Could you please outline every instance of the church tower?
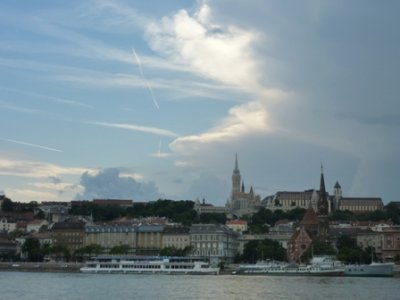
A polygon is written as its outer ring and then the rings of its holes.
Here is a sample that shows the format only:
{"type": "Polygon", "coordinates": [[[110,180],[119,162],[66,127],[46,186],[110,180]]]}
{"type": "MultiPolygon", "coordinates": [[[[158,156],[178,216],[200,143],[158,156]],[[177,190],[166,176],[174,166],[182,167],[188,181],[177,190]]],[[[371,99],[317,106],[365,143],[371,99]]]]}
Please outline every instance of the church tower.
{"type": "Polygon", "coordinates": [[[322,239],[326,239],[328,238],[329,230],[329,202],[328,202],[324,179],[323,168],[322,163],[321,165],[321,174],[320,183],[319,198],[317,204],[317,215],[319,223],[319,234],[318,234],[322,239]]]}
{"type": "Polygon", "coordinates": [[[340,205],[340,201],[342,197],[342,190],[340,185],[338,181],[337,181],[334,187],[334,191],[333,192],[334,194],[332,206],[333,206],[332,209],[335,210],[339,209],[340,205]]]}
{"type": "Polygon", "coordinates": [[[241,177],[238,165],[238,160],[237,155],[236,153],[235,160],[235,164],[232,176],[232,195],[239,193],[240,191],[241,177]]]}
{"type": "Polygon", "coordinates": [[[320,182],[319,199],[317,205],[317,209],[318,215],[329,215],[329,204],[325,187],[324,176],[323,171],[323,167],[321,164],[321,175],[320,182]]]}

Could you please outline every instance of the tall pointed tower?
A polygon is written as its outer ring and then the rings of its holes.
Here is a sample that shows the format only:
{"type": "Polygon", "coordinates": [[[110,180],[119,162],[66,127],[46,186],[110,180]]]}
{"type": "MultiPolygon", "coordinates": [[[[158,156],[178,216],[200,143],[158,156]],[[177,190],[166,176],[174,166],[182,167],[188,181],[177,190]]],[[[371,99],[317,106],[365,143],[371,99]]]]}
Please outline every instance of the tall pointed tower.
{"type": "Polygon", "coordinates": [[[232,195],[239,193],[240,191],[241,177],[238,165],[238,161],[237,154],[235,156],[235,164],[232,176],[232,195]]]}
{"type": "Polygon", "coordinates": [[[317,205],[317,209],[318,215],[329,215],[329,204],[326,193],[325,184],[324,180],[323,167],[321,163],[321,175],[320,182],[319,199],[317,205]]]}
{"type": "Polygon", "coordinates": [[[317,215],[319,223],[319,227],[318,232],[319,237],[323,239],[323,240],[327,240],[329,236],[329,202],[328,202],[324,179],[323,168],[322,163],[321,166],[321,174],[320,183],[319,198],[317,204],[317,215]]]}

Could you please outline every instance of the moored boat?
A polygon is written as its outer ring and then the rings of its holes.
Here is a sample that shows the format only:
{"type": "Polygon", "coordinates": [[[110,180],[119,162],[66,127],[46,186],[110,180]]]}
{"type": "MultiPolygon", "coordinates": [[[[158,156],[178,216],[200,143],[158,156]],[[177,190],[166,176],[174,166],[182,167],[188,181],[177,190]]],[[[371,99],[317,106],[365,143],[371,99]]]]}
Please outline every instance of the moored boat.
{"type": "Polygon", "coordinates": [[[344,267],[339,263],[327,257],[318,257],[313,259],[310,265],[300,265],[292,263],[279,262],[271,261],[259,262],[255,264],[241,265],[239,267],[233,274],[238,275],[259,275],[282,276],[344,276],[344,267]]]}
{"type": "Polygon", "coordinates": [[[79,270],[84,273],[118,273],[127,274],[131,273],[146,274],[175,274],[212,275],[219,275],[220,267],[211,266],[209,262],[195,258],[179,257],[148,257],[144,256],[126,257],[102,256],[98,256],[89,261],[79,270]]]}
{"type": "Polygon", "coordinates": [[[350,265],[346,265],[345,268],[345,276],[370,277],[392,277],[394,273],[394,264],[392,263],[383,263],[373,262],[370,264],[350,265]]]}

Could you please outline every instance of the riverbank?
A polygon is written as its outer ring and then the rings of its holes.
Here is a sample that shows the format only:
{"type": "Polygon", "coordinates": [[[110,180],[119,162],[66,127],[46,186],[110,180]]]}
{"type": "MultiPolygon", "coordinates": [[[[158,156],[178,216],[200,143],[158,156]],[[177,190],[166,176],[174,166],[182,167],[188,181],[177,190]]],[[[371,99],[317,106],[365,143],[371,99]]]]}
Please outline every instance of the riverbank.
{"type": "Polygon", "coordinates": [[[83,264],[81,263],[68,263],[62,262],[58,263],[52,262],[0,262],[0,271],[13,271],[36,272],[65,272],[72,273],[79,272],[83,264]]]}

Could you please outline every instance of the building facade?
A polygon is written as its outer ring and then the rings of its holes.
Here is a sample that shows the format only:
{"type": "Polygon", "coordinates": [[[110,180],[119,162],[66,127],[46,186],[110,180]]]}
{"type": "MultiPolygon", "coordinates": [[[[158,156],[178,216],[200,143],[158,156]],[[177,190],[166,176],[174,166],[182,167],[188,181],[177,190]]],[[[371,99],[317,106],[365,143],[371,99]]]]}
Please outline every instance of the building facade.
{"type": "Polygon", "coordinates": [[[125,245],[132,249],[136,248],[136,228],[129,223],[123,224],[113,223],[111,224],[102,224],[87,226],[85,228],[85,234],[84,245],[87,246],[93,244],[99,245],[103,248],[105,252],[109,252],[113,247],[125,245]]]}
{"type": "Polygon", "coordinates": [[[312,207],[311,203],[298,227],[292,236],[292,237],[288,243],[288,249],[287,253],[289,261],[301,262],[301,257],[309,248],[313,240],[317,239],[324,242],[329,242],[329,221],[328,217],[329,213],[329,203],[325,189],[325,184],[323,170],[321,165],[320,189],[319,198],[317,201],[317,211],[312,207]]]}
{"type": "Polygon", "coordinates": [[[137,227],[137,246],[136,248],[138,253],[140,254],[157,255],[162,248],[163,244],[162,235],[165,225],[142,225],[137,227]]]}
{"type": "Polygon", "coordinates": [[[85,222],[60,222],[56,223],[52,226],[52,235],[54,243],[60,244],[64,246],[72,253],[77,250],[84,246],[85,232],[85,222]]]}
{"type": "Polygon", "coordinates": [[[184,249],[188,247],[190,247],[190,228],[186,227],[170,226],[166,226],[168,227],[165,227],[162,233],[162,248],[167,248],[169,247],[177,249],[184,249]]]}
{"type": "Polygon", "coordinates": [[[224,261],[229,263],[233,262],[234,257],[239,251],[239,244],[238,240],[239,234],[222,225],[212,224],[193,224],[190,229],[190,233],[192,252],[192,256],[203,257],[208,257],[211,261],[216,262],[224,261]]]}

